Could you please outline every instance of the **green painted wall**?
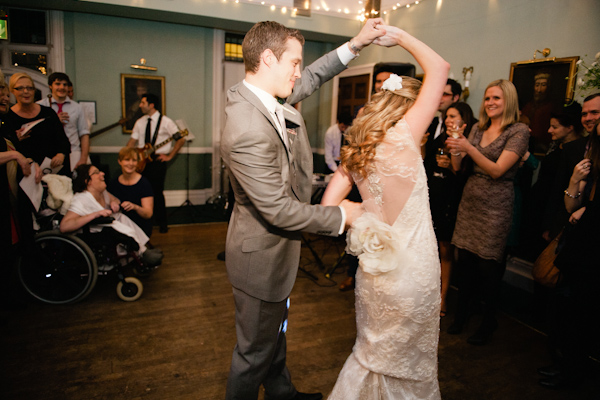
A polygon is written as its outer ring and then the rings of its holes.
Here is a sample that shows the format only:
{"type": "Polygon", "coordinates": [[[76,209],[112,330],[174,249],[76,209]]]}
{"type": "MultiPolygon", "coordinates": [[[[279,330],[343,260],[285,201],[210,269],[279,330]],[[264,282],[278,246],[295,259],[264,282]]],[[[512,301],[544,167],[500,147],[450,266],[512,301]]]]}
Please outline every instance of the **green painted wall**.
{"type": "MultiPolygon", "coordinates": [[[[597,20],[600,15],[600,0],[458,0],[424,0],[419,5],[392,12],[384,17],[389,24],[400,27],[429,45],[451,64],[451,72],[458,81],[463,83],[462,67],[474,66],[468,102],[477,114],[486,86],[494,79],[509,79],[510,63],[531,59],[535,51],[546,47],[551,49],[550,57],[593,56],[600,50],[600,25],[597,20]]],[[[399,48],[388,49],[370,46],[355,63],[370,63],[384,61],[415,62],[411,55],[399,48]]],[[[418,73],[423,72],[417,67],[418,73]]],[[[538,54],[538,59],[544,57],[538,54]]]]}
{"type": "MultiPolygon", "coordinates": [[[[78,13],[65,13],[66,71],[74,81],[77,100],[96,100],[97,123],[92,130],[108,126],[121,118],[121,74],[130,74],[165,77],[166,89],[166,115],[175,120],[184,119],[195,137],[189,148],[210,148],[212,144],[212,44],[213,30],[206,28],[78,13]],[[155,73],[131,69],[129,64],[138,64],[141,57],[147,58],[147,64],[159,68],[155,73]]],[[[191,190],[211,187],[210,154],[190,154],[191,190]]],[[[180,154],[168,169],[166,189],[185,189],[185,154],[180,154]]],[[[124,135],[120,128],[115,128],[92,139],[91,146],[125,146],[130,135],[124,135]]],[[[102,161],[116,158],[112,155],[101,154],[102,161]]],[[[111,167],[118,165],[111,162],[111,167]]]]}

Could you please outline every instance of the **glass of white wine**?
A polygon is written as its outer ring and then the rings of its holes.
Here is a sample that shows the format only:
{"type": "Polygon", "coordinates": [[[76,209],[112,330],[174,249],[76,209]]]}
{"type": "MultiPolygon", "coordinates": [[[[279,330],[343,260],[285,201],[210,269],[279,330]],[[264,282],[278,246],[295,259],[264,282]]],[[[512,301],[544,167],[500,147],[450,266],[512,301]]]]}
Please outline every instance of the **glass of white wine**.
{"type": "MultiPolygon", "coordinates": [[[[463,119],[459,119],[453,122],[453,129],[449,129],[449,135],[453,138],[459,138],[460,136],[459,130],[461,129],[464,124],[465,123],[461,120],[463,119]]],[[[461,154],[460,152],[456,153],[451,153],[451,155],[456,156],[460,156],[461,154]]]]}

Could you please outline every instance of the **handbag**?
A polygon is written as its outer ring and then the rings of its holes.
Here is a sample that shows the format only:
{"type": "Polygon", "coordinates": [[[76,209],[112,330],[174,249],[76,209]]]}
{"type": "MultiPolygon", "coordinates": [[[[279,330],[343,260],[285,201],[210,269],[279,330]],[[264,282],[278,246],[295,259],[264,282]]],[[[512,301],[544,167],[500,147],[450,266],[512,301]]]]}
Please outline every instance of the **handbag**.
{"type": "Polygon", "coordinates": [[[555,237],[538,257],[534,263],[532,270],[532,275],[534,280],[545,287],[554,288],[562,279],[561,271],[553,264],[562,246],[558,244],[565,242],[560,240],[563,235],[564,229],[555,237]]]}

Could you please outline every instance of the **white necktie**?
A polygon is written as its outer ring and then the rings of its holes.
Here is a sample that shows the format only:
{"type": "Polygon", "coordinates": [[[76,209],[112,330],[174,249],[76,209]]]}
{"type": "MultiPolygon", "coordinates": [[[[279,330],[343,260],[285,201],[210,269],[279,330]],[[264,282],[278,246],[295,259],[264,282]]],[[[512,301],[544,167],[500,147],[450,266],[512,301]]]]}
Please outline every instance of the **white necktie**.
{"type": "Polygon", "coordinates": [[[284,115],[283,116],[284,111],[282,105],[278,103],[276,106],[275,113],[277,117],[277,121],[279,124],[279,128],[280,126],[279,132],[287,148],[289,149],[289,144],[287,136],[285,120],[284,115]]]}

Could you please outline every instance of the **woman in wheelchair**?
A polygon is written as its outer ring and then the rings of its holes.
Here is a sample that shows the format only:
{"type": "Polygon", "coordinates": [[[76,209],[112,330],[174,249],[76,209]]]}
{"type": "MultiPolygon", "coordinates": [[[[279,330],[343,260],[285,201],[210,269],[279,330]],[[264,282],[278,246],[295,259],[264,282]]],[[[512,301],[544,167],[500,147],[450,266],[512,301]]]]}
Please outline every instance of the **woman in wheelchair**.
{"type": "Polygon", "coordinates": [[[84,164],[73,170],[72,183],[74,195],[68,210],[60,224],[60,232],[65,233],[78,231],[91,222],[99,218],[111,217],[115,220],[101,222],[98,226],[91,227],[89,232],[96,232],[105,231],[103,237],[111,236],[116,237],[118,242],[123,234],[133,239],[126,240],[125,246],[129,246],[131,250],[138,250],[146,267],[157,267],[162,263],[163,253],[158,249],[147,249],[146,245],[149,239],[142,229],[126,216],[120,212],[120,201],[106,190],[105,174],[96,167],[89,164],[84,164]],[[107,232],[106,227],[114,229],[107,232]]]}

